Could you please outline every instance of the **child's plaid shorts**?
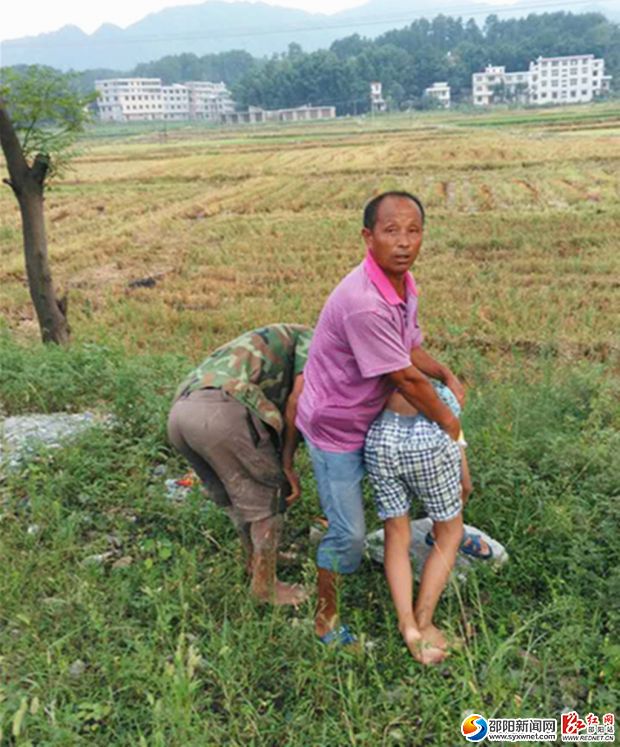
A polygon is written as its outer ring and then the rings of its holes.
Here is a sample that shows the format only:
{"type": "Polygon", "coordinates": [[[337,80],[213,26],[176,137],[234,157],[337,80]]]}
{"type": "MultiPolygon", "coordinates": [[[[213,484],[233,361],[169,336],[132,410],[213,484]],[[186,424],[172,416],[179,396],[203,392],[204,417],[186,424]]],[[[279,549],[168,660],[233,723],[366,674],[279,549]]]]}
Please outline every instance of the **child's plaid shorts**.
{"type": "Polygon", "coordinates": [[[383,520],[404,515],[409,512],[412,497],[416,497],[422,501],[429,517],[434,521],[447,521],[457,516],[462,511],[461,496],[461,453],[458,444],[449,437],[438,424],[421,415],[405,416],[385,410],[373,423],[367,435],[364,454],[366,469],[374,489],[375,501],[379,517],[383,520]]]}

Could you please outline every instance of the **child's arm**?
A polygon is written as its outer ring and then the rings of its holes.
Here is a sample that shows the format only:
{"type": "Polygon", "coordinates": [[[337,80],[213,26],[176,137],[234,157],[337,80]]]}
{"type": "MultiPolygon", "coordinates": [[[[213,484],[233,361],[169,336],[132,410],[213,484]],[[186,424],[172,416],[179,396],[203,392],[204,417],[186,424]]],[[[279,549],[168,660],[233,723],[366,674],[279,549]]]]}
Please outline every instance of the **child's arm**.
{"type": "Polygon", "coordinates": [[[412,364],[427,376],[440,380],[455,394],[460,405],[463,406],[465,398],[465,390],[462,384],[452,371],[446,366],[440,363],[435,359],[421,347],[412,349],[410,356],[412,364]]]}

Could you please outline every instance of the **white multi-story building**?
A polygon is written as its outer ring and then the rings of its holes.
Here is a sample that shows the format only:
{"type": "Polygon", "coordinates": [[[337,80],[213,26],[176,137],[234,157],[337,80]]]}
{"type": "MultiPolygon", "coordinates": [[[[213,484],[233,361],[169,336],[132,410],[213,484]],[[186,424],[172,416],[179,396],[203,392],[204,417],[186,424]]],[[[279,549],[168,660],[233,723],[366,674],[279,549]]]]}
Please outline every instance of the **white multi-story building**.
{"type": "Polygon", "coordinates": [[[378,113],[385,112],[387,108],[387,104],[382,95],[382,83],[378,81],[374,81],[370,83],[370,93],[371,113],[378,113]]]}
{"type": "Polygon", "coordinates": [[[94,87],[99,93],[98,104],[99,116],[104,121],[115,121],[124,122],[128,121],[162,119],[163,105],[161,90],[162,86],[160,78],[119,78],[115,79],[97,80],[94,87]]]}
{"type": "Polygon", "coordinates": [[[450,108],[451,92],[450,87],[447,82],[435,82],[424,90],[424,96],[429,98],[436,99],[445,108],[450,108]]]}
{"type": "Polygon", "coordinates": [[[234,111],[234,103],[225,84],[205,81],[192,81],[181,84],[163,85],[160,78],[121,78],[115,79],[97,80],[94,85],[99,94],[97,104],[100,120],[117,122],[156,120],[176,120],[203,119],[219,123],[222,114],[234,111]]]}
{"type": "Polygon", "coordinates": [[[539,105],[554,103],[558,104],[587,102],[609,90],[611,77],[604,74],[604,60],[595,58],[593,54],[566,57],[540,58],[530,64],[530,102],[539,105]]]}
{"type": "Polygon", "coordinates": [[[507,73],[504,66],[494,66],[488,65],[483,73],[475,73],[472,77],[473,104],[480,106],[487,106],[499,100],[506,101],[518,101],[522,103],[527,103],[527,93],[529,86],[529,71],[507,73]]]}
{"type": "Polygon", "coordinates": [[[595,58],[593,54],[546,58],[541,57],[530,63],[528,71],[506,72],[504,66],[487,66],[484,72],[472,75],[472,93],[474,106],[487,106],[498,101],[512,101],[537,105],[591,102],[596,97],[609,90],[611,77],[604,74],[604,60],[595,58]]]}
{"type": "Polygon", "coordinates": [[[190,118],[190,90],[186,85],[180,84],[173,84],[169,86],[162,85],[161,89],[163,106],[163,120],[186,120],[190,118]]]}
{"type": "Polygon", "coordinates": [[[204,119],[212,121],[220,121],[221,115],[230,113],[235,111],[235,106],[229,91],[224,83],[215,83],[207,81],[194,81],[185,83],[190,92],[190,113],[192,118],[197,119],[204,119]]]}

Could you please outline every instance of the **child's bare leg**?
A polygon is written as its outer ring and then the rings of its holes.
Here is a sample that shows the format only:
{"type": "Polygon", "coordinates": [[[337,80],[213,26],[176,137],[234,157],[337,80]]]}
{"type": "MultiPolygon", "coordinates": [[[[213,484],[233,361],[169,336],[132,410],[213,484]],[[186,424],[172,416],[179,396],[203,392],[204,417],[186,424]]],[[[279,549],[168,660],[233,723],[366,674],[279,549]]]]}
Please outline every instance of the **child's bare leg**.
{"type": "Polygon", "coordinates": [[[415,606],[415,614],[423,639],[429,643],[445,647],[446,643],[441,632],[433,624],[433,616],[440,596],[447,582],[454,564],[463,533],[463,524],[462,513],[452,520],[434,523],[435,542],[425,564],[420,584],[420,588],[415,606]]]}
{"type": "Polygon", "coordinates": [[[251,523],[250,532],[254,552],[253,556],[251,590],[253,595],[259,600],[271,602],[278,605],[298,605],[306,599],[307,595],[302,586],[283,583],[276,578],[276,566],[277,548],[283,520],[282,515],[277,515],[251,523]]]}
{"type": "MultiPolygon", "coordinates": [[[[473,490],[473,486],[467,460],[465,448],[460,445],[461,455],[461,500],[464,508],[473,490]]],[[[482,555],[487,555],[490,549],[487,542],[480,536],[480,551],[482,555]]],[[[432,537],[436,536],[434,528],[431,531],[432,537]]],[[[468,544],[468,538],[465,536],[465,544],[468,544]]]]}
{"type": "Polygon", "coordinates": [[[422,664],[431,664],[440,662],[445,656],[445,652],[435,646],[425,644],[414,614],[413,605],[413,579],[409,555],[410,537],[409,515],[386,519],[384,529],[384,560],[385,574],[397,614],[399,629],[403,638],[413,657],[422,664]]]}
{"type": "Polygon", "coordinates": [[[461,482],[462,492],[461,497],[463,505],[465,506],[469,497],[472,493],[473,487],[467,459],[465,447],[461,445],[460,447],[461,455],[461,482]]]}
{"type": "MultiPolygon", "coordinates": [[[[465,448],[461,445],[461,498],[464,508],[473,490],[473,486],[467,460],[465,448]]],[[[483,556],[487,555],[490,550],[488,543],[480,536],[479,538],[480,546],[480,551],[483,556]]],[[[465,546],[472,541],[466,535],[464,542],[465,546]]]]}

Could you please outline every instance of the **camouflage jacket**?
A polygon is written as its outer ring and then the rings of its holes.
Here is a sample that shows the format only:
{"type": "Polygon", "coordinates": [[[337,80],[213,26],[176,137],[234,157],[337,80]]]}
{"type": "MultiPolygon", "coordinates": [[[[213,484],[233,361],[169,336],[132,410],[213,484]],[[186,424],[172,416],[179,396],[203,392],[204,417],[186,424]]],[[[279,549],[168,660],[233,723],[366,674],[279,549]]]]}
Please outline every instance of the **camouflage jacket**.
{"type": "Polygon", "coordinates": [[[310,327],[294,324],[272,324],[246,333],[215,350],[180,385],[175,395],[175,400],[181,396],[201,388],[221,388],[255,413],[261,420],[281,434],[284,428],[283,416],[286,402],[292,390],[296,375],[301,373],[306,363],[312,332],[310,327]]]}

